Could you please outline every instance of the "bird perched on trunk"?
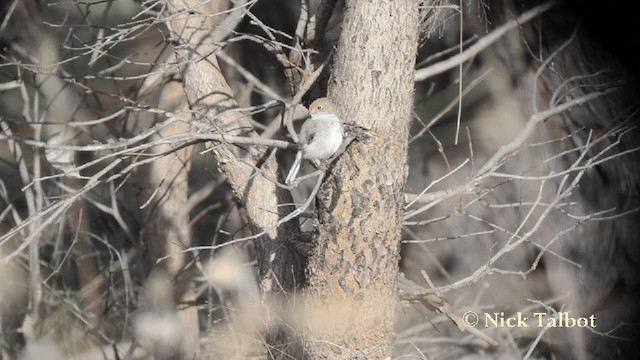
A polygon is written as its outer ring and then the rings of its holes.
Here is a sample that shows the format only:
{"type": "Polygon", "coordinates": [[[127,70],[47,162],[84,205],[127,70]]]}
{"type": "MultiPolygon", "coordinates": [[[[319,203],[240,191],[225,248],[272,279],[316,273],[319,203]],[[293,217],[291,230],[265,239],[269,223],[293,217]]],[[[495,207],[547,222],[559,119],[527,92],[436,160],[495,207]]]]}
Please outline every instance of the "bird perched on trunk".
{"type": "Polygon", "coordinates": [[[295,180],[301,164],[302,158],[318,163],[332,157],[340,147],[343,141],[344,131],[342,122],[337,115],[335,106],[329,98],[324,97],[316,100],[310,105],[309,110],[310,115],[301,128],[299,145],[300,147],[290,171],[286,179],[286,184],[291,184],[295,180]]]}

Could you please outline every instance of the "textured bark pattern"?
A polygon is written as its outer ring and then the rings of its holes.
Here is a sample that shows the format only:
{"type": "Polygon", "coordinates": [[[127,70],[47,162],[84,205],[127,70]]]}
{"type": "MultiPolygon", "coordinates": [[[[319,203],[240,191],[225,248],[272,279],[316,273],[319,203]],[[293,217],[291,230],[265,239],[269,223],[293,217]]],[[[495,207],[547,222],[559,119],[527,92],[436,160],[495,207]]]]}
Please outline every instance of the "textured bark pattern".
{"type": "Polygon", "coordinates": [[[394,337],[395,281],[398,269],[398,248],[401,232],[401,217],[403,210],[403,198],[407,169],[407,140],[413,102],[413,72],[417,46],[418,14],[416,1],[405,0],[401,1],[354,1],[348,2],[328,95],[336,102],[345,122],[366,129],[367,139],[353,143],[347,152],[340,157],[324,185],[318,200],[319,222],[319,234],[309,260],[308,276],[311,313],[330,314],[321,318],[323,324],[312,329],[312,337],[323,340],[307,342],[307,350],[312,358],[385,358],[390,356],[394,337]]]}

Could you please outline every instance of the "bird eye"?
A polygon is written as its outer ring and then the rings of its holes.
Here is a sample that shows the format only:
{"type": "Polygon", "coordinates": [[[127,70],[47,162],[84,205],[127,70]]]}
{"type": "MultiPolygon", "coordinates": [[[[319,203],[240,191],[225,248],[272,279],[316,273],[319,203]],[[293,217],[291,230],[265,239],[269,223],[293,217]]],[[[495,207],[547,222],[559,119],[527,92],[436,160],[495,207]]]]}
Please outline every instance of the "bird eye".
{"type": "Polygon", "coordinates": [[[317,110],[321,110],[323,106],[322,105],[318,105],[316,108],[317,110]]]}

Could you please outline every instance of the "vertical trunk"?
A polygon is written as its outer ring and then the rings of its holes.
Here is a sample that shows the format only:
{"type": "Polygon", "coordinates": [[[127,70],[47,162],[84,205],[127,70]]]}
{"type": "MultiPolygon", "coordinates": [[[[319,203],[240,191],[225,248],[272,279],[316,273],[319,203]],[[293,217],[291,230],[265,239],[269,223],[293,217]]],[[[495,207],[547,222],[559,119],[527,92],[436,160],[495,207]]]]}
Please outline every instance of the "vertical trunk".
{"type": "MultiPolygon", "coordinates": [[[[290,344],[288,331],[273,314],[281,311],[279,307],[287,308],[283,298],[303,283],[303,258],[291,245],[290,239],[299,238],[299,230],[292,221],[275,227],[281,216],[291,210],[291,206],[277,206],[281,203],[292,203],[290,196],[276,186],[272,179],[278,178],[277,165],[274,153],[263,147],[245,149],[231,144],[221,143],[212,148],[212,152],[220,170],[231,186],[236,196],[240,200],[254,232],[266,232],[255,241],[257,263],[259,267],[260,285],[265,303],[266,325],[270,332],[266,336],[266,341],[273,354],[284,354],[297,344],[290,344]]],[[[213,132],[246,137],[258,137],[245,112],[234,111],[238,106],[231,89],[220,70],[215,53],[220,47],[214,40],[221,16],[229,3],[225,1],[216,1],[209,3],[193,0],[182,1],[170,0],[167,4],[167,13],[175,18],[170,22],[176,38],[181,45],[176,51],[177,59],[188,64],[182,73],[186,97],[202,132],[213,132]],[[184,9],[207,16],[191,16],[184,9]]]]}
{"type": "MultiPolygon", "coordinates": [[[[174,293],[176,302],[185,304],[195,301],[195,285],[184,271],[189,259],[180,251],[191,246],[191,229],[189,225],[189,214],[182,212],[188,200],[188,173],[191,166],[191,148],[186,148],[156,160],[148,166],[140,168],[137,172],[137,181],[140,187],[138,198],[140,205],[149,202],[143,209],[145,227],[143,239],[148,272],[164,270],[175,283],[174,293]],[[172,255],[164,262],[156,264],[158,259],[168,255],[172,255]]],[[[186,306],[178,313],[182,324],[182,348],[178,349],[184,358],[194,358],[198,352],[199,327],[196,306],[186,306]]],[[[160,107],[168,111],[186,111],[186,104],[183,87],[176,82],[170,82],[164,86],[158,101],[160,107]]],[[[163,137],[190,131],[189,124],[178,122],[160,131],[158,136],[163,137]]],[[[156,146],[157,153],[170,150],[171,146],[166,144],[156,146]]]]}
{"type": "Polygon", "coordinates": [[[308,270],[310,315],[312,334],[305,348],[312,358],[385,358],[390,356],[394,337],[394,317],[396,300],[395,281],[398,269],[398,247],[401,234],[401,219],[406,176],[408,135],[413,103],[413,74],[418,32],[418,10],[416,1],[349,1],[347,5],[328,95],[337,103],[343,122],[365,129],[366,139],[354,142],[348,151],[339,158],[324,185],[318,200],[319,222],[319,235],[310,256],[308,270]]]}

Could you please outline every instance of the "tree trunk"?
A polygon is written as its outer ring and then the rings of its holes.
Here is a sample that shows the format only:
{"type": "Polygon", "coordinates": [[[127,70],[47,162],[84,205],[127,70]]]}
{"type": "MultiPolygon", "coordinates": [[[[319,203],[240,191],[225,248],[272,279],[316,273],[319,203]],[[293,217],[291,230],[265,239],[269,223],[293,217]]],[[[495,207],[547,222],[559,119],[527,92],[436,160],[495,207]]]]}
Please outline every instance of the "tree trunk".
{"type": "Polygon", "coordinates": [[[418,24],[418,3],[412,0],[394,1],[347,1],[342,33],[336,55],[328,96],[337,103],[342,120],[365,130],[365,139],[356,141],[336,162],[318,197],[319,233],[309,259],[307,301],[312,336],[305,345],[310,358],[385,358],[390,356],[394,337],[394,318],[396,307],[395,281],[398,270],[398,254],[407,166],[408,131],[412,115],[414,66],[417,48],[418,24]]]}
{"type": "MultiPolygon", "coordinates": [[[[191,166],[191,148],[176,150],[173,154],[156,160],[147,166],[140,167],[136,173],[136,180],[140,187],[138,198],[140,204],[147,204],[143,209],[145,228],[143,234],[143,243],[148,272],[163,270],[175,282],[174,293],[175,300],[182,305],[196,301],[195,285],[183,270],[190,259],[180,251],[191,246],[191,228],[189,224],[189,214],[183,211],[188,199],[188,173],[191,166]],[[157,259],[170,255],[166,261],[156,264],[157,259]]],[[[178,313],[182,326],[182,337],[180,353],[183,358],[193,358],[197,356],[199,348],[199,332],[197,308],[193,306],[187,306],[178,313]]],[[[187,106],[182,85],[176,82],[169,82],[163,86],[158,102],[163,109],[169,111],[187,111],[187,106]]],[[[189,124],[178,122],[158,132],[158,137],[165,137],[189,131],[189,124]]],[[[156,147],[157,152],[168,151],[172,148],[170,144],[163,144],[156,147]]]]}
{"type": "MultiPolygon", "coordinates": [[[[292,206],[278,206],[278,204],[289,204],[293,202],[289,193],[277,187],[273,180],[279,176],[274,153],[263,147],[244,149],[233,144],[222,143],[214,145],[212,152],[220,170],[231,186],[237,198],[241,203],[254,233],[266,232],[254,242],[257,252],[256,256],[259,268],[260,284],[265,302],[266,326],[270,330],[266,336],[266,342],[274,354],[288,353],[288,348],[298,344],[291,344],[287,329],[272,314],[281,312],[286,303],[281,295],[287,295],[304,282],[304,259],[294,248],[290,240],[299,238],[300,230],[294,221],[287,222],[276,228],[279,219],[292,210],[292,206]]],[[[220,70],[215,53],[219,48],[215,41],[218,36],[217,31],[224,31],[225,27],[217,27],[220,16],[210,16],[224,12],[229,3],[225,1],[206,3],[194,0],[181,1],[169,0],[167,4],[167,12],[175,17],[171,24],[175,36],[182,45],[176,52],[177,58],[187,64],[183,72],[184,89],[190,108],[200,125],[200,132],[215,132],[231,135],[250,137],[258,137],[245,112],[234,111],[238,106],[231,89],[220,70]],[[192,12],[209,16],[190,16],[192,12]],[[190,9],[188,16],[184,9],[190,9]]]]}

